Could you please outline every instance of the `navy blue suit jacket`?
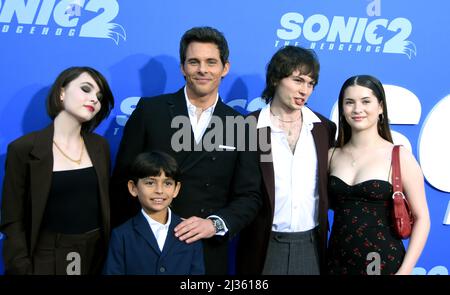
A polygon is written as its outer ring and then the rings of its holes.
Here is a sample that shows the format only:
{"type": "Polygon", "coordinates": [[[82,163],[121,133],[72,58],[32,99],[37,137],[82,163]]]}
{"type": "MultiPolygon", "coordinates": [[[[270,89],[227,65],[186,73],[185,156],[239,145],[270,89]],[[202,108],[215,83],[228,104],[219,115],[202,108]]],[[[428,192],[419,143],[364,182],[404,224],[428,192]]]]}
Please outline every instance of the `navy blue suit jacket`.
{"type": "Polygon", "coordinates": [[[201,274],[205,274],[202,244],[198,241],[192,244],[188,244],[179,240],[174,234],[174,227],[181,222],[181,218],[172,212],[171,222],[162,253],[160,250],[155,237],[149,224],[141,211],[138,214],[123,224],[112,231],[108,254],[103,273],[107,274],[130,275],[180,275],[201,274]]]}

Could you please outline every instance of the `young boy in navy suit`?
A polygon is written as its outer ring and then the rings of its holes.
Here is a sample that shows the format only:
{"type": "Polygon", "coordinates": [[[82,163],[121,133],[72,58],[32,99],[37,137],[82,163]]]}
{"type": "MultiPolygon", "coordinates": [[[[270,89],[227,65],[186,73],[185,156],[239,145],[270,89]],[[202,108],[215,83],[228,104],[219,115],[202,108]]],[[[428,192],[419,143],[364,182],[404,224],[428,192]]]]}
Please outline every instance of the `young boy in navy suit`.
{"type": "Polygon", "coordinates": [[[133,197],[137,197],[142,207],[141,212],[112,231],[108,254],[103,273],[107,274],[136,275],[180,275],[205,274],[204,266],[203,253],[201,241],[188,244],[175,237],[174,232],[175,226],[181,222],[180,217],[173,213],[169,207],[172,201],[177,195],[181,188],[180,173],[176,160],[167,154],[161,152],[139,153],[130,168],[130,175],[128,183],[128,190],[133,197]]]}

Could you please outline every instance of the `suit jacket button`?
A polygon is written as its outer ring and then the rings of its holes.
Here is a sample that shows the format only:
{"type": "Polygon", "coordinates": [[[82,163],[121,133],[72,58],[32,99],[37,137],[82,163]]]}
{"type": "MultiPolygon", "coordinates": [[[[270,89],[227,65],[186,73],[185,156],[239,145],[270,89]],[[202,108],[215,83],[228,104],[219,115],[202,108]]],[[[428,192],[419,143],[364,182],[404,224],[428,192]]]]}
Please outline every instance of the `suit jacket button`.
{"type": "Polygon", "coordinates": [[[206,209],[202,208],[200,210],[201,213],[205,212],[205,210],[206,209]]]}
{"type": "Polygon", "coordinates": [[[215,161],[216,159],[216,157],[214,155],[211,159],[213,160],[211,161],[215,161]]]}
{"type": "Polygon", "coordinates": [[[211,185],[208,183],[206,183],[205,186],[208,187],[211,185]]]}
{"type": "Polygon", "coordinates": [[[163,273],[166,271],[166,268],[163,266],[161,266],[159,270],[162,274],[163,273]]]}

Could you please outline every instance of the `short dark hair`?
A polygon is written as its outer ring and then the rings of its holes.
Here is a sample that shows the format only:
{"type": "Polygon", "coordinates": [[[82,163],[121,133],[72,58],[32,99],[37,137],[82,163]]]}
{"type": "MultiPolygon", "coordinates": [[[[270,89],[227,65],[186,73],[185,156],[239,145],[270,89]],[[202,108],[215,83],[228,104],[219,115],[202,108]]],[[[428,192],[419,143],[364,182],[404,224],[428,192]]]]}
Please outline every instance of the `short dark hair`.
{"type": "Polygon", "coordinates": [[[71,67],[66,69],[60,73],[54,82],[51,88],[46,101],[47,112],[52,121],[63,109],[63,104],[60,98],[62,89],[66,87],[69,83],[78,78],[81,74],[86,73],[90,75],[97,84],[102,94],[100,110],[92,120],[82,123],[82,130],[88,132],[92,131],[107,117],[114,106],[114,97],[106,80],[102,74],[96,70],[90,67],[82,66],[84,67],[71,67]]]}
{"type": "Polygon", "coordinates": [[[220,58],[223,65],[228,62],[229,54],[229,50],[227,41],[224,36],[223,33],[214,28],[210,27],[195,27],[185,32],[180,41],[179,53],[180,55],[180,63],[184,64],[186,57],[186,52],[188,47],[191,42],[212,43],[216,44],[219,50],[220,54],[220,58]]]}
{"type": "Polygon", "coordinates": [[[268,103],[272,100],[277,86],[280,80],[289,76],[295,71],[298,70],[301,75],[309,75],[314,81],[314,86],[318,84],[319,77],[320,65],[316,53],[311,49],[307,49],[296,46],[285,46],[276,52],[271,59],[267,67],[266,76],[266,86],[262,94],[262,98],[268,103]]]}
{"type": "Polygon", "coordinates": [[[181,174],[180,170],[176,161],[174,158],[166,153],[158,151],[147,152],[141,153],[137,156],[133,162],[130,167],[129,174],[129,179],[133,181],[137,185],[138,180],[144,178],[154,176],[160,176],[162,171],[165,173],[166,177],[171,178],[177,182],[180,182],[181,174]]]}
{"type": "Polygon", "coordinates": [[[390,130],[385,92],[381,82],[375,77],[368,75],[357,75],[347,79],[343,84],[339,93],[338,106],[339,121],[338,130],[338,136],[336,146],[341,147],[345,145],[350,139],[352,135],[351,128],[350,126],[344,117],[343,112],[343,106],[344,94],[347,88],[356,85],[369,88],[378,100],[378,102],[382,104],[383,112],[379,117],[377,125],[378,132],[381,137],[392,143],[393,143],[391,132],[390,130]]]}

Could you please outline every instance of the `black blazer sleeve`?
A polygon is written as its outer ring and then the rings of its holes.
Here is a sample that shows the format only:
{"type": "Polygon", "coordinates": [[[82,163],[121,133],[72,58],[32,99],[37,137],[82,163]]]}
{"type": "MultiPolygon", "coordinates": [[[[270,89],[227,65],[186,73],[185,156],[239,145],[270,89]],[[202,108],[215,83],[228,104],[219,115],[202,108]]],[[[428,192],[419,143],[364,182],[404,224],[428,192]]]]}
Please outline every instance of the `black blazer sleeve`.
{"type": "Polygon", "coordinates": [[[28,227],[27,220],[31,213],[26,211],[28,201],[28,186],[26,181],[29,176],[27,173],[27,161],[25,152],[20,152],[19,147],[13,143],[8,146],[5,168],[5,174],[3,187],[0,231],[7,235],[3,243],[3,255],[6,274],[32,274],[32,263],[29,254],[29,241],[26,240],[28,236],[26,232],[28,227]]]}
{"type": "Polygon", "coordinates": [[[251,138],[250,134],[250,126],[246,124],[245,150],[237,152],[238,154],[234,170],[232,185],[230,192],[230,198],[228,204],[217,212],[217,215],[223,217],[229,230],[229,236],[232,237],[253,221],[262,205],[261,188],[262,177],[259,167],[260,158],[256,148],[255,138],[251,138]]]}

